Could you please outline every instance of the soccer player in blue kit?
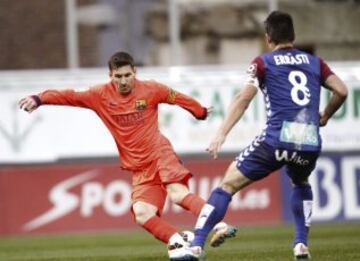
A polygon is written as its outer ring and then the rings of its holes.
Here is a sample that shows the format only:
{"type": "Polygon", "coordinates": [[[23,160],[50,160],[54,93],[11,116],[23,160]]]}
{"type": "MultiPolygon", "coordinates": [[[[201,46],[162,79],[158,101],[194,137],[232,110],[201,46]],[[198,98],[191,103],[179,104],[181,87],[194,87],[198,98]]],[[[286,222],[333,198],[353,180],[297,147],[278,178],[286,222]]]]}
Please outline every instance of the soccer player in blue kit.
{"type": "MultiPolygon", "coordinates": [[[[200,260],[204,255],[204,246],[208,235],[214,225],[223,219],[233,195],[248,185],[267,176],[285,165],[287,174],[293,185],[291,204],[295,225],[295,234],[293,244],[294,259],[306,259],[311,257],[308,247],[308,236],[311,219],[313,194],[307,179],[315,167],[321,148],[321,139],[318,128],[326,125],[328,121],[344,102],[347,96],[347,89],[344,83],[335,75],[324,61],[318,57],[301,51],[294,48],[293,44],[295,36],[292,18],[289,14],[275,10],[267,18],[265,22],[266,41],[271,51],[254,59],[247,72],[248,76],[244,86],[231,103],[228,113],[208,149],[209,153],[216,159],[221,147],[230,131],[242,116],[259,89],[263,93],[266,107],[267,117],[266,125],[262,133],[246,148],[241,152],[227,170],[220,186],[213,190],[207,202],[199,215],[195,228],[195,238],[189,248],[185,249],[182,257],[175,260],[200,260]],[[331,91],[332,95],[324,110],[319,113],[320,93],[321,85],[331,91]]],[[[210,242],[211,246],[216,246],[226,238],[226,229],[215,232],[210,242]]]]}

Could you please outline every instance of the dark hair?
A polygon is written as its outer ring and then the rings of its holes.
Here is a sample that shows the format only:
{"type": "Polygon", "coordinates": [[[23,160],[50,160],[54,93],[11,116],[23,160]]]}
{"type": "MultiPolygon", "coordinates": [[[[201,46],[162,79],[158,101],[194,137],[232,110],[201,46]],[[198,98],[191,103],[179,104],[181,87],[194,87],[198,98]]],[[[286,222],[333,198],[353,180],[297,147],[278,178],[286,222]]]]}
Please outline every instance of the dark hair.
{"type": "Polygon", "coordinates": [[[276,44],[287,42],[293,42],[295,39],[295,35],[292,17],[287,13],[279,11],[272,11],[267,18],[264,23],[265,25],[265,30],[270,39],[270,41],[276,44]]]}
{"type": "Polygon", "coordinates": [[[108,66],[110,71],[111,71],[114,69],[116,69],[123,66],[130,65],[133,69],[135,66],[134,60],[132,56],[126,52],[119,51],[121,52],[116,52],[116,53],[112,55],[108,62],[108,66]]]}

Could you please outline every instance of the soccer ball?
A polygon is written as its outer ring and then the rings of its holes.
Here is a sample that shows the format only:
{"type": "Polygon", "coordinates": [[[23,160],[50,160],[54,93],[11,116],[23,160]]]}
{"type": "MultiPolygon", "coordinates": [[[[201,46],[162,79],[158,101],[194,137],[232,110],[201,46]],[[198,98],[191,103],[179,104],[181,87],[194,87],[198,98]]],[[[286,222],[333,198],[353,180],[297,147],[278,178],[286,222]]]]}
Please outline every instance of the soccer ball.
{"type": "Polygon", "coordinates": [[[190,246],[191,242],[194,240],[195,236],[193,232],[191,231],[182,231],[184,232],[180,232],[180,234],[183,238],[184,240],[187,244],[187,246],[190,246]]]}
{"type": "Polygon", "coordinates": [[[180,248],[186,246],[190,246],[191,242],[193,241],[195,236],[193,232],[189,231],[183,231],[173,235],[169,240],[168,244],[168,248],[171,249],[180,248]]]}
{"type": "Polygon", "coordinates": [[[168,246],[168,254],[170,258],[174,258],[178,257],[183,254],[184,248],[186,248],[190,247],[191,243],[195,237],[193,232],[189,231],[184,231],[175,234],[169,239],[168,246]]]}

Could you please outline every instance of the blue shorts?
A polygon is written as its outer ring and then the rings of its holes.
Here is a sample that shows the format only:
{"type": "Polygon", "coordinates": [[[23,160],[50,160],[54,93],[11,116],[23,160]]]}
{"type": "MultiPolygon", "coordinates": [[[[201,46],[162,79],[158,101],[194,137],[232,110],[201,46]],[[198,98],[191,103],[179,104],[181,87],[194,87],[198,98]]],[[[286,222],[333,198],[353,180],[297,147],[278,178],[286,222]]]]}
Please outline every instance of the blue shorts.
{"type": "Polygon", "coordinates": [[[284,166],[286,166],[286,173],[292,180],[294,184],[298,184],[306,180],[314,169],[316,164],[317,159],[321,151],[300,151],[275,148],[256,138],[252,144],[243,150],[236,159],[237,167],[240,172],[249,179],[254,181],[259,180],[264,178],[274,171],[279,169],[284,166]]]}

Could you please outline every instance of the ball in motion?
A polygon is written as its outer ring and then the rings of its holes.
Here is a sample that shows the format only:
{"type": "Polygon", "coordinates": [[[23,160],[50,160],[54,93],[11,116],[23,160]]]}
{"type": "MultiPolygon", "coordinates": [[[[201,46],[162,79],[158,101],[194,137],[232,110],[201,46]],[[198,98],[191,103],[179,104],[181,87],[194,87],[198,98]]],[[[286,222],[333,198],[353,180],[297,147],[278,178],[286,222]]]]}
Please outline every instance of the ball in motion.
{"type": "Polygon", "coordinates": [[[191,243],[195,237],[193,232],[189,231],[183,231],[173,235],[169,240],[168,245],[168,254],[170,258],[170,259],[179,257],[179,256],[183,254],[184,248],[186,248],[190,247],[191,243]]]}

